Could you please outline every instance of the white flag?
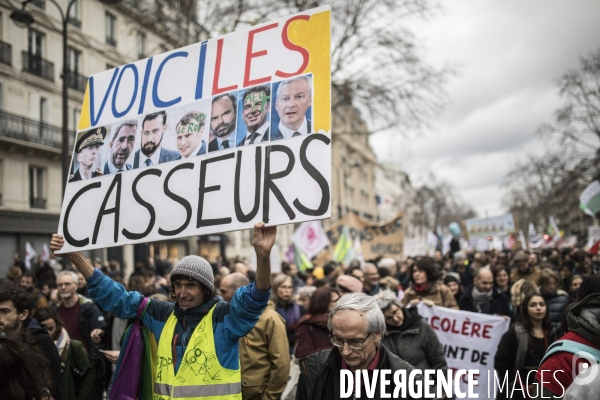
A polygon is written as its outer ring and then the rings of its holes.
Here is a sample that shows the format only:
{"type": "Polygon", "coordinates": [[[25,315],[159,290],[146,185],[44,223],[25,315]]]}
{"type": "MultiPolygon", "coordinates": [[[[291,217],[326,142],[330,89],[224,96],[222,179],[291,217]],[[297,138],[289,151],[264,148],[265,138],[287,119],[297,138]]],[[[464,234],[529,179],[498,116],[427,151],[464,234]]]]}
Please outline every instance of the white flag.
{"type": "Polygon", "coordinates": [[[35,250],[29,242],[26,242],[25,251],[25,265],[27,269],[31,269],[31,261],[36,255],[37,257],[37,253],[35,250]]]}
{"type": "Polygon", "coordinates": [[[523,230],[519,230],[519,239],[521,246],[522,249],[525,250],[527,249],[527,247],[524,235],[523,230]]]}
{"type": "Polygon", "coordinates": [[[303,223],[297,228],[292,237],[292,240],[299,250],[307,256],[309,260],[316,255],[327,246],[329,245],[329,241],[325,232],[320,222],[318,221],[309,221],[303,223]]]}
{"type": "Polygon", "coordinates": [[[536,249],[534,248],[539,248],[543,243],[544,242],[542,236],[538,234],[533,224],[533,223],[530,222],[528,229],[529,248],[536,249]]]}
{"type": "Polygon", "coordinates": [[[41,257],[40,255],[40,260],[42,263],[47,261],[50,260],[50,254],[51,254],[47,243],[44,243],[43,246],[43,251],[41,257]]]}

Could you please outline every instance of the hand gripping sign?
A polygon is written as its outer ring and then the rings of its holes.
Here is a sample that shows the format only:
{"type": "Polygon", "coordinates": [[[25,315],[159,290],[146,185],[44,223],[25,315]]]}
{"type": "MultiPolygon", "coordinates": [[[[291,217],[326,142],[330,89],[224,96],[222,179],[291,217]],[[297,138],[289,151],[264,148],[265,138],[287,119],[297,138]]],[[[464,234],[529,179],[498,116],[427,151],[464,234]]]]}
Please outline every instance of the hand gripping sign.
{"type": "Polygon", "coordinates": [[[58,232],[65,237],[64,252],[245,229],[260,221],[274,225],[328,218],[331,214],[330,7],[318,8],[148,58],[91,76],[85,93],[68,184],[65,191],[58,232]]]}

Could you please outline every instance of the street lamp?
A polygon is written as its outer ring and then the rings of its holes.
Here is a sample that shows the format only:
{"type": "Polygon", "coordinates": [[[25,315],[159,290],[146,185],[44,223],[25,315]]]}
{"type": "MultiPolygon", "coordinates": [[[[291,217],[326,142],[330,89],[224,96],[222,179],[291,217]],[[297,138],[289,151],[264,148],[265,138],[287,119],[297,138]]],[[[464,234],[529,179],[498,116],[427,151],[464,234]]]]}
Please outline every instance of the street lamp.
{"type": "MultiPolygon", "coordinates": [[[[62,85],[62,168],[63,196],[65,191],[70,169],[69,148],[68,113],[68,80],[70,72],[67,67],[68,61],[68,19],[72,6],[77,0],[70,0],[65,13],[60,5],[54,0],[48,0],[56,6],[59,11],[62,22],[62,42],[63,46],[62,85]]],[[[29,12],[25,10],[26,5],[33,0],[25,0],[22,4],[22,9],[13,11],[10,17],[17,26],[23,27],[27,27],[35,22],[33,15],[29,12]]],[[[116,4],[122,0],[100,0],[100,2],[107,4],[116,4]]]]}

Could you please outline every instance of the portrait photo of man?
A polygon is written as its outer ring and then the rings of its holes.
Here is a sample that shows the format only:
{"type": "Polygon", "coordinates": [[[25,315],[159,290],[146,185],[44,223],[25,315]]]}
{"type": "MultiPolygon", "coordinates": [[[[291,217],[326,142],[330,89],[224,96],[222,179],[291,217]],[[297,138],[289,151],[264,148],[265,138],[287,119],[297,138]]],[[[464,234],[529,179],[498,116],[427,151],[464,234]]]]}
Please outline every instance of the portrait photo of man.
{"type": "Polygon", "coordinates": [[[99,127],[90,130],[83,133],[77,141],[75,150],[77,159],[79,166],[75,173],[69,176],[69,182],[84,180],[103,175],[98,167],[94,171],[94,166],[97,162],[101,146],[104,144],[104,139],[107,133],[106,127],[99,127]]]}
{"type": "Polygon", "coordinates": [[[192,111],[187,113],[181,118],[176,127],[177,147],[179,154],[179,159],[193,157],[199,155],[206,154],[207,150],[207,143],[203,140],[205,128],[206,114],[200,112],[192,111]]]}
{"type": "Polygon", "coordinates": [[[142,168],[174,160],[179,157],[179,152],[163,148],[161,144],[167,129],[167,116],[165,111],[158,112],[149,114],[145,116],[142,122],[141,133],[141,145],[140,149],[136,151],[134,158],[134,163],[133,168],[142,168]]]}
{"type": "Polygon", "coordinates": [[[207,151],[211,152],[235,147],[240,144],[236,140],[237,99],[233,93],[226,93],[212,98],[211,116],[210,123],[211,132],[214,137],[210,142],[207,151]]]}
{"type": "Polygon", "coordinates": [[[112,138],[109,144],[109,153],[108,160],[105,162],[103,172],[104,175],[112,174],[132,169],[132,165],[126,163],[133,151],[136,137],[138,122],[134,119],[123,121],[118,127],[117,127],[112,135],[112,138]]]}
{"type": "Polygon", "coordinates": [[[240,100],[241,115],[243,120],[243,124],[239,124],[239,128],[238,137],[244,138],[241,144],[245,146],[267,141],[269,140],[270,130],[270,123],[269,119],[270,113],[270,95],[271,91],[269,86],[265,85],[255,86],[241,93],[240,100]]]}
{"type": "Polygon", "coordinates": [[[273,115],[273,121],[279,120],[278,125],[273,127],[271,134],[271,140],[275,140],[286,139],[306,134],[312,132],[312,127],[309,109],[312,105],[312,76],[304,75],[280,82],[276,87],[275,98],[275,109],[278,116],[273,115]]]}

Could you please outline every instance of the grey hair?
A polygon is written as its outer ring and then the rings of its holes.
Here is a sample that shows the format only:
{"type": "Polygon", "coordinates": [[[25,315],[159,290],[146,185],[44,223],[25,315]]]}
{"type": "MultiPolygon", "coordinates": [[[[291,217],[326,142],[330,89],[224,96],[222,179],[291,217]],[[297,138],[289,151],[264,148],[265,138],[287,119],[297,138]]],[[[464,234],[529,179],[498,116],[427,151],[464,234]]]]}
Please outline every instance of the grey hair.
{"type": "Polygon", "coordinates": [[[73,280],[73,282],[77,284],[78,282],[78,278],[77,274],[73,271],[67,270],[62,270],[58,275],[58,277],[65,275],[69,275],[73,280]]]}
{"type": "Polygon", "coordinates": [[[395,259],[391,258],[387,257],[389,258],[384,258],[379,261],[378,266],[378,267],[382,267],[389,268],[397,265],[397,263],[395,259]]]}
{"type": "Polygon", "coordinates": [[[125,126],[130,127],[135,127],[137,130],[138,122],[136,119],[131,119],[125,121],[119,125],[113,134],[113,135],[111,139],[111,143],[113,143],[115,139],[118,135],[121,129],[125,126]]]}
{"type": "Polygon", "coordinates": [[[382,336],[385,332],[386,327],[385,318],[376,301],[374,298],[363,293],[352,293],[343,296],[336,302],[330,313],[327,325],[328,330],[332,333],[332,319],[338,312],[347,310],[352,311],[364,312],[367,320],[367,333],[374,334],[382,333],[382,336]]]}
{"type": "Polygon", "coordinates": [[[304,286],[300,288],[299,288],[297,293],[298,297],[306,297],[311,298],[316,288],[315,286],[304,286]]]}
{"type": "Polygon", "coordinates": [[[312,77],[308,75],[301,75],[281,82],[277,88],[275,94],[275,99],[279,98],[278,97],[279,91],[285,86],[290,84],[295,81],[303,80],[307,83],[309,88],[308,93],[310,98],[312,99],[312,88],[313,86],[312,77]]]}
{"type": "Polygon", "coordinates": [[[372,297],[376,300],[379,307],[382,312],[390,308],[393,304],[400,308],[403,308],[401,304],[398,300],[396,296],[393,291],[387,290],[380,290],[378,294],[372,297]]]}

